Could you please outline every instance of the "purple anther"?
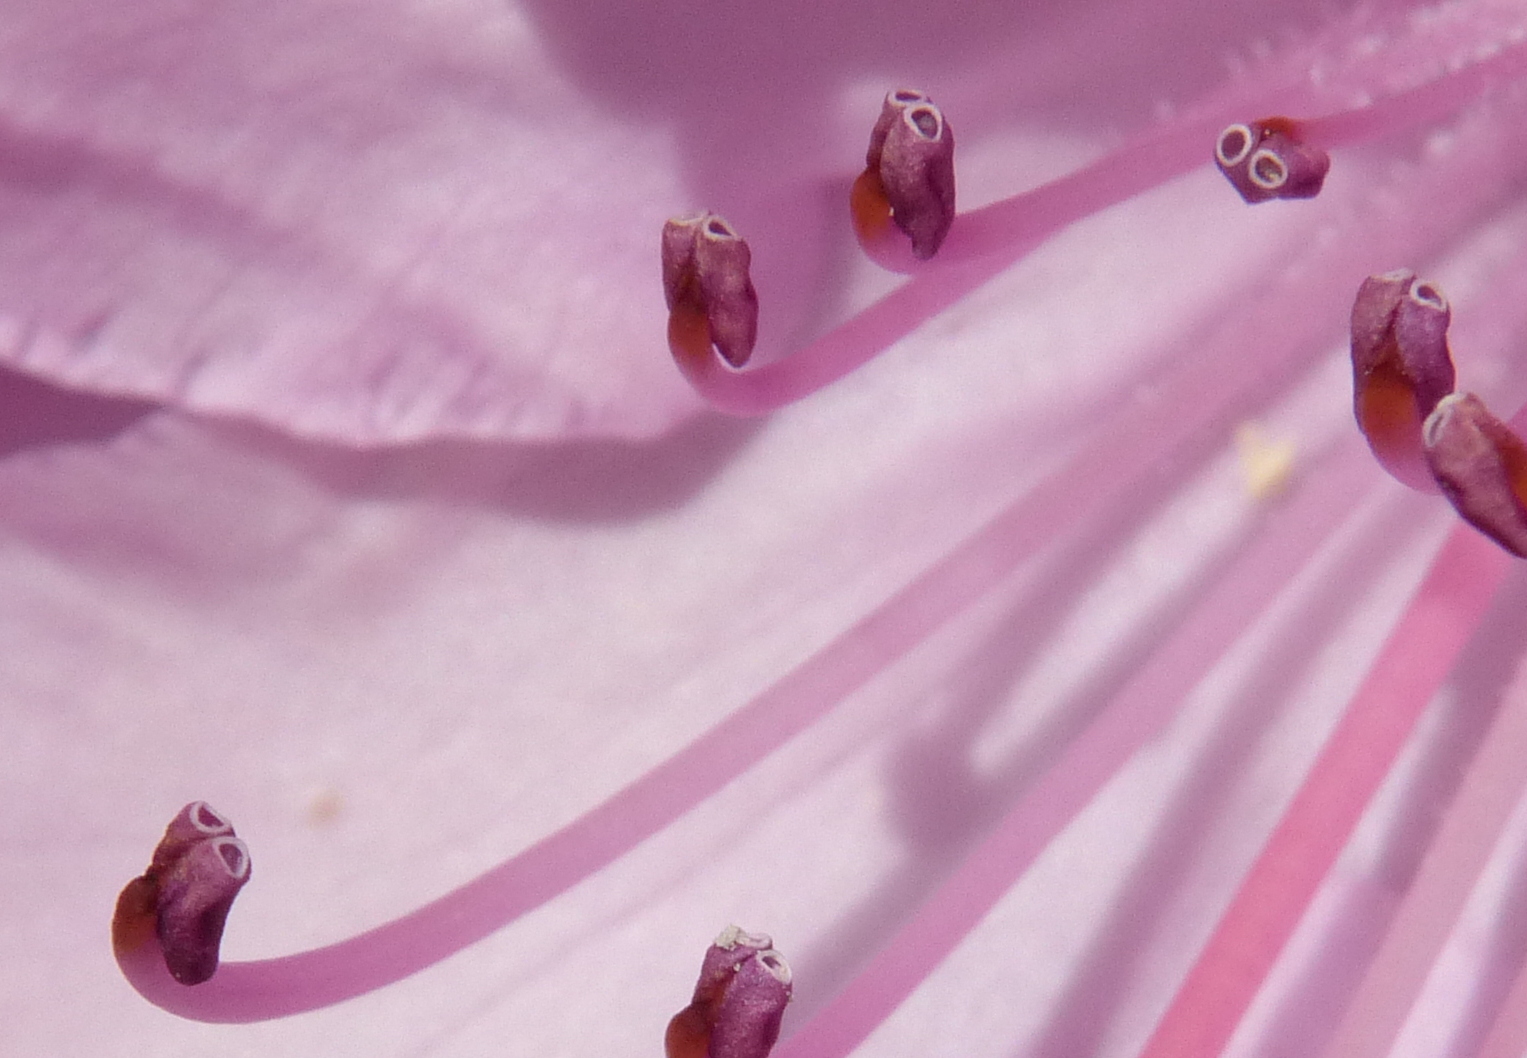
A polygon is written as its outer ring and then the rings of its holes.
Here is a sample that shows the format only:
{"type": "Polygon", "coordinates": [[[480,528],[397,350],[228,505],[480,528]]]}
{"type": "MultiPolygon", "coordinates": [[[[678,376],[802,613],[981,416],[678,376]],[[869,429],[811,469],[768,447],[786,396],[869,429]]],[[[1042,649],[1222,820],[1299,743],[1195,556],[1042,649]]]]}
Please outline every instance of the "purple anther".
{"type": "Polygon", "coordinates": [[[1421,491],[1435,491],[1436,485],[1422,450],[1421,425],[1436,405],[1454,389],[1455,374],[1447,340],[1451,310],[1437,286],[1404,269],[1365,279],[1355,299],[1351,319],[1351,352],[1354,382],[1354,416],[1377,459],[1396,479],[1421,491]]]}
{"type": "Polygon", "coordinates": [[[1424,424],[1423,433],[1427,461],[1441,489],[1464,519],[1517,557],[1527,557],[1527,445],[1504,423],[1491,414],[1480,399],[1467,393],[1450,395],[1439,402],[1424,424]]]}
{"type": "Polygon", "coordinates": [[[1288,118],[1274,117],[1248,123],[1230,125],[1220,133],[1215,146],[1215,161],[1246,203],[1256,203],[1274,199],[1297,199],[1314,197],[1320,190],[1330,165],[1329,155],[1322,148],[1302,142],[1297,124],[1288,118]]]}
{"type": "Polygon", "coordinates": [[[791,999],[791,969],[766,935],[749,935],[733,925],[723,932],[706,952],[691,1004],[671,1020],[666,1039],[667,1058],[765,1058],[778,1038],[783,1012],[791,999]]]}
{"type": "Polygon", "coordinates": [[[737,967],[732,982],[726,989],[716,1010],[709,1048],[710,1058],[766,1058],[778,1037],[784,1011],[792,995],[791,971],[780,953],[771,948],[750,953],[737,967]]]}
{"type": "Polygon", "coordinates": [[[709,212],[667,220],[662,233],[662,269],[665,298],[671,316],[695,317],[704,321],[707,339],[732,367],[742,367],[752,354],[757,335],[758,299],[750,277],[751,254],[747,243],[722,217],[709,212]]]}
{"type": "Polygon", "coordinates": [[[251,859],[246,845],[235,836],[231,822],[203,801],[186,805],[169,824],[144,874],[130,882],[119,899],[113,923],[113,938],[120,957],[139,950],[156,939],[170,975],[181,984],[194,985],[210,979],[217,969],[222,934],[232,902],[251,874],[251,859]]]}
{"type": "Polygon", "coordinates": [[[921,90],[899,89],[888,93],[872,133],[866,156],[866,169],[877,174],[895,224],[911,241],[914,255],[920,259],[932,258],[949,232],[956,214],[953,133],[939,108],[921,90]]]}
{"type": "Polygon", "coordinates": [[[220,944],[229,908],[250,875],[250,859],[246,845],[236,837],[220,836],[192,845],[160,879],[157,903],[157,933],[161,943],[167,968],[175,979],[185,985],[199,984],[213,977],[218,964],[220,944]]]}
{"type": "Polygon", "coordinates": [[[1400,372],[1412,387],[1422,419],[1455,388],[1455,371],[1446,337],[1451,317],[1449,304],[1437,286],[1405,268],[1365,279],[1354,302],[1351,320],[1351,349],[1355,379],[1361,380],[1386,367],[1400,372]]]}

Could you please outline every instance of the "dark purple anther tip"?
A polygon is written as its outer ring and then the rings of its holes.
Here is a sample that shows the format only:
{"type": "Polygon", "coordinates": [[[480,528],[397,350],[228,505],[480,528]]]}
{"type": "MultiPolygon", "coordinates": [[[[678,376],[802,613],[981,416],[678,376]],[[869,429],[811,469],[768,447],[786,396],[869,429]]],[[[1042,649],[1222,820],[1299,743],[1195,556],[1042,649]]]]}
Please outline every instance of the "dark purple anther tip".
{"type": "Polygon", "coordinates": [[[872,134],[866,156],[866,168],[878,175],[895,224],[911,241],[914,255],[921,260],[934,257],[949,231],[956,214],[953,133],[939,108],[921,91],[900,88],[887,94],[872,134]]]}
{"type": "Polygon", "coordinates": [[[1314,197],[1320,191],[1330,165],[1329,155],[1321,148],[1302,142],[1296,123],[1287,118],[1275,117],[1244,124],[1232,124],[1220,133],[1215,146],[1215,160],[1221,171],[1248,204],[1275,199],[1298,199],[1314,197]]]}
{"type": "Polygon", "coordinates": [[[1441,489],[1465,520],[1517,557],[1527,557],[1527,445],[1504,423],[1499,420],[1473,394],[1454,394],[1440,401],[1425,422],[1423,432],[1427,462],[1441,489]]]}
{"type": "MultiPolygon", "coordinates": [[[[719,215],[708,213],[670,219],[664,226],[661,245],[663,282],[666,303],[671,315],[705,321],[705,336],[731,367],[742,367],[751,356],[756,341],[759,303],[750,276],[751,255],[747,242],[719,215]]],[[[700,350],[687,349],[692,355],[700,350]]]]}
{"type": "Polygon", "coordinates": [[[691,1004],[672,1019],[665,1040],[668,1058],[765,1058],[778,1038],[782,1016],[792,994],[791,969],[766,935],[749,935],[733,925],[723,932],[706,952],[691,1004]]]}
{"type": "Polygon", "coordinates": [[[193,802],[182,809],[165,831],[145,874],[130,883],[118,905],[117,918],[131,921],[114,921],[114,934],[118,948],[138,946],[152,917],[152,933],[158,940],[168,972],[181,984],[194,985],[210,979],[217,970],[222,933],[233,901],[250,876],[251,861],[247,846],[234,835],[232,824],[204,802],[193,802]]]}

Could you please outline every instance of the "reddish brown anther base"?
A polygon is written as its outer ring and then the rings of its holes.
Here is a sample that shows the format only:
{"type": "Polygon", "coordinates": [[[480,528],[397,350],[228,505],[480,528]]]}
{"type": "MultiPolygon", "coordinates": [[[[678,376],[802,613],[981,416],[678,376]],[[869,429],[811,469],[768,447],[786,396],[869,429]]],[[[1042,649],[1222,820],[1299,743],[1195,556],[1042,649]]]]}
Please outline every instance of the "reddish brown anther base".
{"type": "Polygon", "coordinates": [[[1403,376],[1389,368],[1379,368],[1367,377],[1354,391],[1354,413],[1361,430],[1378,460],[1392,476],[1418,491],[1438,491],[1426,469],[1420,446],[1421,422],[1412,390],[1403,376]]]}
{"type": "Polygon", "coordinates": [[[117,955],[140,951],[156,940],[158,885],[150,876],[144,875],[131,880],[119,894],[111,924],[113,949],[117,955]]]}
{"type": "Polygon", "coordinates": [[[710,326],[703,312],[692,304],[681,303],[670,310],[667,333],[670,350],[676,360],[685,361],[692,367],[697,367],[715,355],[710,326]]]}
{"type": "Polygon", "coordinates": [[[887,239],[893,227],[892,209],[878,171],[866,168],[855,180],[850,190],[850,209],[852,223],[858,240],[863,246],[878,245],[887,239]]]}
{"type": "Polygon", "coordinates": [[[691,1005],[680,1012],[671,1019],[665,1034],[665,1050],[667,1058],[708,1058],[708,1048],[710,1037],[707,1008],[691,1005]]]}

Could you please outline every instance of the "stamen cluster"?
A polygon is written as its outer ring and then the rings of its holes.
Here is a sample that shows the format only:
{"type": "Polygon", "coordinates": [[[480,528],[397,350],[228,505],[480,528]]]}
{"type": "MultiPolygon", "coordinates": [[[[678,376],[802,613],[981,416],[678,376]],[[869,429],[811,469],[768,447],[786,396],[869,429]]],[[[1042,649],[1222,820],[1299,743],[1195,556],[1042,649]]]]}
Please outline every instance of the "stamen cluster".
{"type": "MultiPolygon", "coordinates": [[[[850,190],[850,213],[859,243],[871,257],[895,269],[904,250],[890,234],[893,223],[917,261],[932,259],[943,243],[956,217],[953,133],[939,108],[920,90],[900,89],[889,92],[872,132],[864,170],[850,190]]],[[[693,376],[702,376],[713,347],[732,368],[741,368],[751,356],[758,331],[758,302],[749,274],[751,256],[747,242],[720,216],[709,211],[670,219],[664,226],[661,244],[663,286],[669,314],[668,341],[675,359],[693,376]]]]}
{"type": "Polygon", "coordinates": [[[1455,392],[1455,372],[1446,336],[1452,313],[1439,288],[1404,269],[1367,278],[1358,291],[1351,318],[1351,352],[1354,375],[1354,412],[1363,433],[1379,462],[1397,479],[1419,490],[1443,492],[1465,520],[1515,555],[1527,558],[1527,446],[1473,394],[1455,392]]]}

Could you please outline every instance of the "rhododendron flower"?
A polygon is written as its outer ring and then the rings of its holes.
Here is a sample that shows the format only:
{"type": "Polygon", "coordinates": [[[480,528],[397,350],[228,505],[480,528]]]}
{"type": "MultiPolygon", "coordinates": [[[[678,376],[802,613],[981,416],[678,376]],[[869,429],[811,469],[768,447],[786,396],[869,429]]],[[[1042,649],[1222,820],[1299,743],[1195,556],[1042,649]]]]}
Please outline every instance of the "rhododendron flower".
{"type": "Polygon", "coordinates": [[[0,3],[0,582],[4,837],[0,1016],[16,1053],[70,1056],[656,1054],[712,939],[730,922],[767,933],[789,960],[792,998],[774,1054],[939,1056],[1505,1054],[1527,1025],[1521,794],[1527,587],[1516,559],[1380,469],[1352,420],[1347,320],[1363,277],[1410,268],[1447,290],[1459,384],[1505,414],[1522,400],[1527,169],[1527,15],[1511,0],[1423,4],[847,4],[670,5],[310,0],[290,4],[0,3]],[[226,924],[218,974],[198,985],[138,996],[108,950],[111,906],[181,806],[203,799],[234,824],[255,866],[226,924]],[[959,215],[935,259],[902,278],[860,256],[846,202],[886,91],[925,89],[959,133],[959,215]],[[731,375],[683,375],[668,356],[656,239],[666,217],[719,212],[748,238],[760,310],[756,359],[731,375]],[[1332,156],[1319,197],[1246,206],[1213,164],[1219,130],[1284,115],[1332,156]],[[424,907],[382,954],[284,957],[344,941],[424,907]]]}

